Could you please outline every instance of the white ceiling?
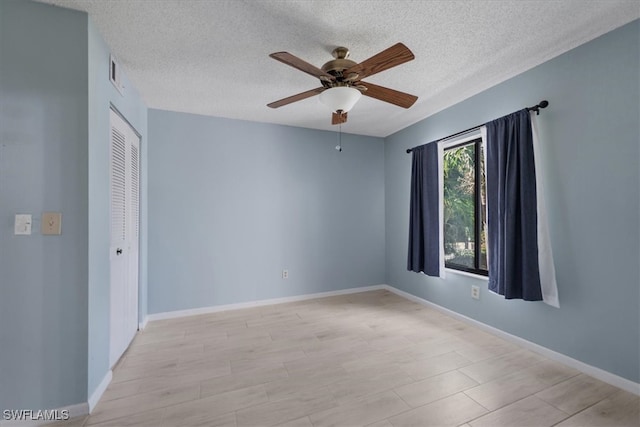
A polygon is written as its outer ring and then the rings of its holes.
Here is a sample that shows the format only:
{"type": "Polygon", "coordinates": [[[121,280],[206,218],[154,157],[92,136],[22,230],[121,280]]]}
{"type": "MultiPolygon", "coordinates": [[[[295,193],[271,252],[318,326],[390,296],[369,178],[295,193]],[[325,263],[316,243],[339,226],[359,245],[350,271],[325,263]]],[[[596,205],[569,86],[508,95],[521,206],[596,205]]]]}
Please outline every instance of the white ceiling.
{"type": "Polygon", "coordinates": [[[330,125],[330,112],[314,97],[277,109],[266,108],[267,103],[320,86],[319,80],[267,57],[270,52],[287,51],[319,67],[330,59],[332,48],[341,45],[351,49],[351,59],[360,62],[398,42],[402,42],[414,52],[415,60],[370,77],[366,81],[419,96],[414,106],[407,110],[364,96],[351,111],[342,132],[376,136],[386,136],[596,37],[640,17],[640,0],[487,0],[445,1],[355,0],[304,1],[202,0],[39,0],[47,3],[88,12],[125,72],[150,108],[320,129],[336,129],[330,125]]]}

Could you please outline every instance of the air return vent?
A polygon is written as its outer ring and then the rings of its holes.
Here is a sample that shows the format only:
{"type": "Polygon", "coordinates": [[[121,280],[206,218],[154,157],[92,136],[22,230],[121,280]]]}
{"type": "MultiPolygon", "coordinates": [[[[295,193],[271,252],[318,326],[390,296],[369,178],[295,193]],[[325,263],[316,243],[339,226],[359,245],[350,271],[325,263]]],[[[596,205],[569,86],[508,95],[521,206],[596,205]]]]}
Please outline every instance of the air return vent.
{"type": "Polygon", "coordinates": [[[121,81],[121,73],[119,68],[119,64],[114,56],[110,54],[109,69],[109,76],[110,80],[115,87],[122,96],[123,94],[123,87],[121,81]]]}

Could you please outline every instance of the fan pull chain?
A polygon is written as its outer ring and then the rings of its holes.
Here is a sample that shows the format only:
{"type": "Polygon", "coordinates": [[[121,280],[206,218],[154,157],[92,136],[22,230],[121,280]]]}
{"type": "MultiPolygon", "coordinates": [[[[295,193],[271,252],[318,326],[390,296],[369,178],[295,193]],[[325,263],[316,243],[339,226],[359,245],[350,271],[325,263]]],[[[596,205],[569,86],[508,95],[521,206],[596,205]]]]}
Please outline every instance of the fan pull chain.
{"type": "Polygon", "coordinates": [[[338,144],[335,148],[338,152],[342,152],[341,132],[341,130],[342,122],[341,124],[340,122],[339,127],[338,140],[338,144]]]}

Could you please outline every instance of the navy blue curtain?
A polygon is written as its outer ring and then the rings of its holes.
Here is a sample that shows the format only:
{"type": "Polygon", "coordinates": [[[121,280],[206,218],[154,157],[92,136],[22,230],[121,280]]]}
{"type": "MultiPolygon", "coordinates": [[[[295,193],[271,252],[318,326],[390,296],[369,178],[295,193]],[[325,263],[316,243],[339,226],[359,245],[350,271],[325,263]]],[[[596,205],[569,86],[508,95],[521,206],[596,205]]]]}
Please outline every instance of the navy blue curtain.
{"type": "Polygon", "coordinates": [[[532,301],[542,300],[538,262],[537,217],[536,185],[532,129],[530,115],[527,108],[495,120],[486,124],[487,133],[486,148],[487,162],[486,166],[488,251],[489,271],[489,289],[509,299],[522,299],[532,301]]]}
{"type": "Polygon", "coordinates": [[[440,253],[439,194],[438,147],[436,142],[417,147],[412,150],[412,161],[410,207],[409,236],[407,271],[422,272],[430,276],[440,276],[440,262],[439,257],[440,253]]]}

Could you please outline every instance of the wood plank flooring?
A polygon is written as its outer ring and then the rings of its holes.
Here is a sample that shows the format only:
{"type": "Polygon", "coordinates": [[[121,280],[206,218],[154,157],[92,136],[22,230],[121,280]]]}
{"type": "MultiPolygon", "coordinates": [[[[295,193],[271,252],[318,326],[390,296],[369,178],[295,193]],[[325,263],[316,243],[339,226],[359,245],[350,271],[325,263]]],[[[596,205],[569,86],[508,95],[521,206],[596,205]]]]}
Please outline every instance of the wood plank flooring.
{"type": "Polygon", "coordinates": [[[136,338],[115,369],[112,382],[90,416],[56,424],[60,426],[308,426],[460,426],[468,427],[493,426],[640,426],[640,398],[540,356],[427,307],[409,301],[387,291],[374,291],[291,303],[152,322],[136,338]]]}

